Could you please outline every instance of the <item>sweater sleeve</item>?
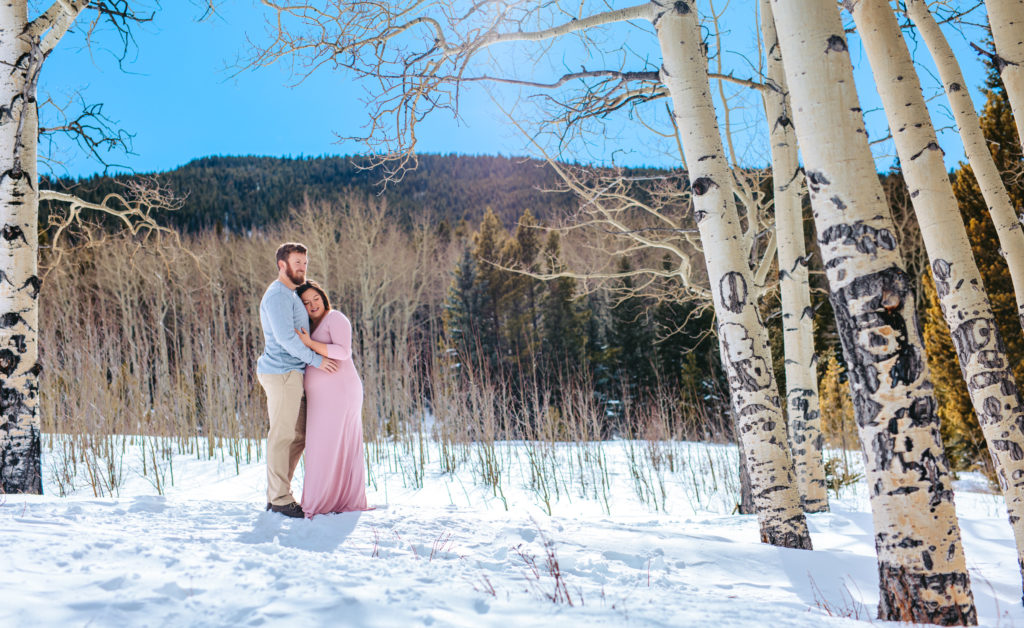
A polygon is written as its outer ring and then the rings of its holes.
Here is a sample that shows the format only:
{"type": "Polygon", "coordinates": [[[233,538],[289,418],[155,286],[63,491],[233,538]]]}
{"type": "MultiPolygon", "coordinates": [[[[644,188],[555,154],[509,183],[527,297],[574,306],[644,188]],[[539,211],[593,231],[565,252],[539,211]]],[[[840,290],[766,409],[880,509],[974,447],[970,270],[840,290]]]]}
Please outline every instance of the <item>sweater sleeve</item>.
{"type": "Polygon", "coordinates": [[[333,313],[329,316],[327,321],[330,341],[327,345],[327,352],[329,358],[343,361],[351,359],[352,353],[351,347],[352,333],[351,323],[348,318],[339,312],[335,311],[336,315],[333,313]]]}
{"type": "Polygon", "coordinates": [[[293,328],[292,307],[285,295],[276,294],[268,303],[268,319],[271,333],[282,348],[297,359],[318,368],[322,363],[322,357],[304,345],[293,328]]]}

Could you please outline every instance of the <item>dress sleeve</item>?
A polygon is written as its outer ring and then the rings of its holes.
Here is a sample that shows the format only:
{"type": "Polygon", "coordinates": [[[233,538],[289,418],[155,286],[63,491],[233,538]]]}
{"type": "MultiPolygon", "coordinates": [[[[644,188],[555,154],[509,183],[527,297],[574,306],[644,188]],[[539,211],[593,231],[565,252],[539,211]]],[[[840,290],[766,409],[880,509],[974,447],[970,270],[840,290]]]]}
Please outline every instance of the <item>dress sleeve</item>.
{"type": "Polygon", "coordinates": [[[351,359],[352,353],[351,345],[352,335],[352,329],[351,324],[348,318],[339,312],[333,310],[327,319],[330,341],[327,345],[327,353],[329,358],[343,361],[351,359]]]}
{"type": "Polygon", "coordinates": [[[317,354],[303,344],[292,325],[292,307],[285,295],[274,294],[268,304],[268,320],[271,333],[284,350],[293,356],[308,364],[318,367],[322,364],[322,357],[317,354]]]}

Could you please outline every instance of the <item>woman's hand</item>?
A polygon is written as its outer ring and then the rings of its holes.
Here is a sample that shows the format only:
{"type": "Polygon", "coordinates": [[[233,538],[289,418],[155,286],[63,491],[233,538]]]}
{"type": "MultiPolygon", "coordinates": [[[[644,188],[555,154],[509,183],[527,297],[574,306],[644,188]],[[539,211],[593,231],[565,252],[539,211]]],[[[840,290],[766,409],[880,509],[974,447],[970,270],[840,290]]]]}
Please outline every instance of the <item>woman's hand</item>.
{"type": "Polygon", "coordinates": [[[302,342],[306,347],[312,348],[312,343],[314,342],[311,338],[308,332],[303,328],[299,328],[295,330],[298,336],[302,342]]]}

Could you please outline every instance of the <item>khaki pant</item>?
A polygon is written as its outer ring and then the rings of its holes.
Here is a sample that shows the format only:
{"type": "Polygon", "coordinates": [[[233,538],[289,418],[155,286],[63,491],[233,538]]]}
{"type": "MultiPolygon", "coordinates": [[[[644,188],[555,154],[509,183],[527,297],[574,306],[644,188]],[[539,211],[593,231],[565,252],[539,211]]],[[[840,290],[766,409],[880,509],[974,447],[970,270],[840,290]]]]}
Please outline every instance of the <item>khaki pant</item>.
{"type": "Polygon", "coordinates": [[[283,374],[258,373],[257,378],[266,392],[270,427],[267,440],[268,502],[274,505],[285,505],[297,501],[291,493],[291,481],[296,467],[304,449],[305,440],[306,414],[302,371],[290,371],[283,374]]]}

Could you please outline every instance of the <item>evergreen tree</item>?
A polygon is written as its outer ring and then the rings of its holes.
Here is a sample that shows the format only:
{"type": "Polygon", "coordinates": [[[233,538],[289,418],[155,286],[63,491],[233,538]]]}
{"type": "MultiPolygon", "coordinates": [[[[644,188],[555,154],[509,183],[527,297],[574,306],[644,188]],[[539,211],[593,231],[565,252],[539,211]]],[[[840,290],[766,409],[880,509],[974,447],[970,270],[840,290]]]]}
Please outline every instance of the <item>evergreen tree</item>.
{"type": "MultiPolygon", "coordinates": [[[[539,280],[527,274],[511,271],[505,271],[500,307],[505,320],[504,333],[513,363],[513,374],[525,376],[532,374],[536,366],[536,354],[539,343],[539,280]]],[[[507,239],[502,249],[501,258],[510,268],[536,274],[539,269],[537,261],[540,251],[539,225],[528,208],[521,217],[513,237],[507,239]]]]}
{"type": "Polygon", "coordinates": [[[507,272],[500,267],[502,263],[502,251],[508,238],[508,234],[493,211],[488,207],[478,232],[473,237],[474,247],[472,253],[477,268],[476,279],[478,289],[482,292],[480,318],[475,328],[479,335],[476,340],[480,346],[480,352],[491,376],[503,378],[506,374],[504,369],[507,358],[506,346],[502,341],[503,319],[501,307],[506,286],[507,272]]]}
{"type": "MultiPolygon", "coordinates": [[[[578,374],[578,370],[587,368],[586,353],[590,312],[576,295],[576,281],[566,276],[546,281],[542,307],[544,371],[548,382],[578,374]]],[[[547,273],[556,273],[564,269],[560,261],[560,241],[558,233],[553,231],[547,238],[544,253],[547,273]]]]}
{"type": "MultiPolygon", "coordinates": [[[[632,277],[626,276],[621,280],[620,292],[624,295],[610,312],[609,344],[614,352],[615,377],[623,394],[627,393],[635,399],[652,390],[658,384],[654,368],[657,358],[654,346],[654,327],[650,308],[646,298],[633,294],[635,286],[632,277]]],[[[632,270],[632,266],[627,258],[621,258],[616,272],[627,273],[632,270]]]]}
{"type": "Polygon", "coordinates": [[[944,319],[930,272],[924,272],[922,278],[923,298],[925,305],[922,315],[923,334],[929,363],[939,405],[940,427],[944,447],[953,470],[971,470],[978,462],[990,469],[986,446],[959,365],[948,327],[944,319]]]}
{"type": "Polygon", "coordinates": [[[483,306],[484,294],[479,283],[476,262],[468,247],[463,253],[456,268],[445,305],[445,317],[444,321],[446,332],[457,354],[458,371],[464,372],[467,365],[474,370],[482,368],[480,352],[481,345],[478,341],[480,337],[478,326],[483,319],[483,306]]]}

